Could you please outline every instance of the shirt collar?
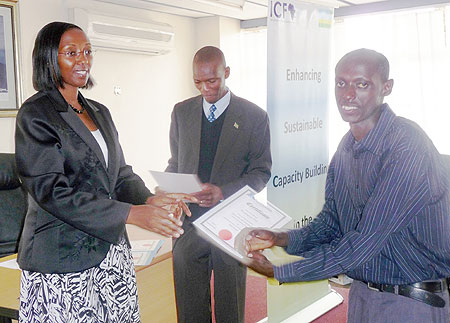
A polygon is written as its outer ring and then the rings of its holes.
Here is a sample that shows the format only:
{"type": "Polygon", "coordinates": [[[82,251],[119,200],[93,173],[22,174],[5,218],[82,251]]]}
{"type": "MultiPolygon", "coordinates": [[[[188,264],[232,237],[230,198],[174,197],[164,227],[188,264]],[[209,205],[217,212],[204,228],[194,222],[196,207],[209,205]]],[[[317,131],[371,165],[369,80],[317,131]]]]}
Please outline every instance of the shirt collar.
{"type": "Polygon", "coordinates": [[[210,110],[209,110],[212,105],[216,105],[216,110],[214,113],[216,119],[224,112],[229,105],[231,97],[231,92],[228,90],[226,94],[220,99],[216,102],[214,103],[210,103],[203,99],[203,110],[206,117],[208,117],[210,113],[210,110]]]}
{"type": "Polygon", "coordinates": [[[395,113],[391,109],[388,104],[384,103],[382,107],[382,111],[379,119],[374,128],[369,131],[369,132],[360,142],[356,142],[350,130],[346,137],[344,146],[349,150],[355,150],[355,152],[361,152],[365,150],[371,151],[371,152],[376,154],[379,150],[383,142],[382,138],[384,138],[389,130],[392,123],[396,117],[395,113]]]}

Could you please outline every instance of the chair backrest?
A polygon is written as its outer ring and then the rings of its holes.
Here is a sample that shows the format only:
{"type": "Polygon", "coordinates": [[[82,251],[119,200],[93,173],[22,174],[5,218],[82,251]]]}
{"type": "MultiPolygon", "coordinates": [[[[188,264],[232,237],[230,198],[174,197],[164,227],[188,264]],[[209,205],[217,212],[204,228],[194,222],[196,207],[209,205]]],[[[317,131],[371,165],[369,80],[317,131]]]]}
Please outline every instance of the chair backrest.
{"type": "Polygon", "coordinates": [[[17,248],[18,242],[22,229],[27,207],[26,193],[22,187],[19,179],[17,173],[14,154],[6,153],[0,153],[0,257],[2,257],[17,252],[17,248]]]}

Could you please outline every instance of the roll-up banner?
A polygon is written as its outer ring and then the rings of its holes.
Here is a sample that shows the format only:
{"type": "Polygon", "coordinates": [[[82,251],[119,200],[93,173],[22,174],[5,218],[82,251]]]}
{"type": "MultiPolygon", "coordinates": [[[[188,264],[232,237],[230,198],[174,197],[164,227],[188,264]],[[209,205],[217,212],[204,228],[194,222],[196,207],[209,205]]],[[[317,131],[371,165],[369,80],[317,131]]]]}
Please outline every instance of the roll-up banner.
{"type": "MultiPolygon", "coordinates": [[[[328,7],[295,0],[276,1],[269,0],[268,5],[269,10],[267,19],[268,49],[267,108],[271,124],[272,176],[268,185],[268,200],[284,211],[294,219],[293,227],[299,228],[308,224],[320,211],[324,202],[325,183],[328,166],[328,111],[331,33],[333,9],[328,7]]],[[[331,291],[327,280],[279,285],[269,279],[268,290],[268,322],[281,322],[296,317],[295,322],[308,322],[341,302],[343,298],[331,291]]]]}

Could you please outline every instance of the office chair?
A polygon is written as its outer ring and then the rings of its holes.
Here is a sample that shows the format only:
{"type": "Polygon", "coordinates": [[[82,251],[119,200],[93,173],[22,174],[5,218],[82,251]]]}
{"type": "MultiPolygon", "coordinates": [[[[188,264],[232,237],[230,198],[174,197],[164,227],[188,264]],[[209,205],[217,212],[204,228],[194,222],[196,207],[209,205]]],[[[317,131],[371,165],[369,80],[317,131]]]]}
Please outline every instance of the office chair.
{"type": "Polygon", "coordinates": [[[14,154],[8,153],[0,153],[0,258],[17,252],[17,247],[27,207],[26,194],[21,184],[17,174],[14,154]]]}

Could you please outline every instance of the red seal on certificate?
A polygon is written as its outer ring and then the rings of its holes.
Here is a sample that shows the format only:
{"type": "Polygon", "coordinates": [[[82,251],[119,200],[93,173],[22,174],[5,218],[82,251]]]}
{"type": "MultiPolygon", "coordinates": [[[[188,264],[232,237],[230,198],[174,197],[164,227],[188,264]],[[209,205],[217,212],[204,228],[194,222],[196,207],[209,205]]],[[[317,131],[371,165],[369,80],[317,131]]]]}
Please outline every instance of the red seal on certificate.
{"type": "Polygon", "coordinates": [[[232,234],[229,230],[225,229],[221,229],[223,230],[220,230],[218,234],[221,239],[226,241],[231,239],[232,238],[232,234]]]}

